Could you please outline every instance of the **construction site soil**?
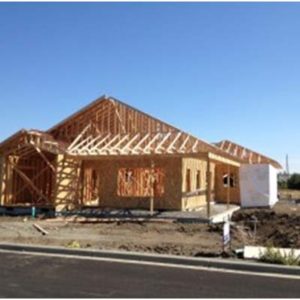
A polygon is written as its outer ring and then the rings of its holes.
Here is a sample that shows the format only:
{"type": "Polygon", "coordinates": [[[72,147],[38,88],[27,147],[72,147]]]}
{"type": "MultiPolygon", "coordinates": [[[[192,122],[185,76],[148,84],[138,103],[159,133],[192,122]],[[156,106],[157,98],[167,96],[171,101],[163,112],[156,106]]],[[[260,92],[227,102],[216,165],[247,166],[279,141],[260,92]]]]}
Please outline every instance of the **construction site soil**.
{"type": "MultiPolygon", "coordinates": [[[[213,257],[222,255],[222,224],[185,224],[181,223],[146,221],[148,222],[115,222],[91,221],[81,218],[75,222],[73,218],[58,218],[50,219],[42,218],[32,219],[28,217],[8,217],[2,216],[0,220],[0,238],[2,243],[19,243],[84,248],[121,250],[193,256],[202,256],[213,257]],[[35,228],[34,224],[41,226],[48,233],[44,235],[35,228]]],[[[300,248],[300,210],[299,205],[286,202],[280,202],[272,209],[241,209],[233,214],[231,229],[231,248],[230,255],[234,255],[234,250],[242,248],[246,245],[253,245],[300,248]]]]}

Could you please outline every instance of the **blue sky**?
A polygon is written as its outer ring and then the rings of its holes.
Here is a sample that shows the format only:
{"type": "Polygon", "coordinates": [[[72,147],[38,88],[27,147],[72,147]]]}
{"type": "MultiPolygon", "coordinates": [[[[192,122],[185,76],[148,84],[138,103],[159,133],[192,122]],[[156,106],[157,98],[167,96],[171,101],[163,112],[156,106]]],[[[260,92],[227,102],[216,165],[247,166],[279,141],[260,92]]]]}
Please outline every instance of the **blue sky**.
{"type": "Polygon", "coordinates": [[[285,154],[289,153],[291,171],[300,171],[300,3],[94,3],[0,3],[0,101],[1,105],[0,132],[1,140],[21,128],[46,129],[96,98],[103,94],[111,95],[205,140],[214,142],[227,138],[284,162],[285,154]]]}

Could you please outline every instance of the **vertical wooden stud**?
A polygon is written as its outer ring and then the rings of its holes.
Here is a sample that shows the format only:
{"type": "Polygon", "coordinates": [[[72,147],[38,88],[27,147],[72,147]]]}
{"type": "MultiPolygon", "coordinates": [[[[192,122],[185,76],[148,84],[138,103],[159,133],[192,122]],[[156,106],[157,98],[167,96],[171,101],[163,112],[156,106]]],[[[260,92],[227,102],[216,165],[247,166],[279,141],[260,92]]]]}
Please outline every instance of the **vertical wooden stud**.
{"type": "Polygon", "coordinates": [[[228,173],[227,182],[227,209],[229,209],[230,201],[230,187],[231,181],[230,170],[230,166],[228,163],[227,168],[227,175],[228,173]]]}
{"type": "Polygon", "coordinates": [[[211,162],[209,156],[207,159],[207,170],[206,174],[207,180],[207,218],[209,219],[211,215],[211,162]]]}
{"type": "Polygon", "coordinates": [[[155,177],[154,172],[155,172],[154,168],[155,166],[153,161],[151,161],[151,175],[150,179],[151,189],[150,206],[150,214],[153,215],[154,213],[154,189],[155,177]]]}

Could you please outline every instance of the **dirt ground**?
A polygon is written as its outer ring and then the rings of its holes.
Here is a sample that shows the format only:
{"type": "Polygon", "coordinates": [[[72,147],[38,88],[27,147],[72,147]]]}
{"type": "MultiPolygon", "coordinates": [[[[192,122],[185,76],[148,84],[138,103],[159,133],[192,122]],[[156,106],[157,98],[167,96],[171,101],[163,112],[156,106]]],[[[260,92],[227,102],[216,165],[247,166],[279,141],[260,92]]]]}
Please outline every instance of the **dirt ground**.
{"type": "Polygon", "coordinates": [[[287,200],[300,200],[300,190],[281,189],[280,191],[279,189],[279,193],[280,199],[287,200]]]}
{"type": "MultiPolygon", "coordinates": [[[[139,222],[87,223],[73,223],[61,218],[55,219],[39,219],[33,220],[29,217],[0,217],[0,242],[8,242],[32,244],[52,245],[68,247],[73,247],[147,252],[194,256],[220,256],[222,252],[222,225],[194,224],[139,222]],[[35,222],[48,231],[48,235],[43,235],[32,226],[35,222]]],[[[300,205],[292,204],[286,201],[281,201],[272,209],[242,209],[233,214],[231,230],[232,241],[231,246],[232,250],[241,248],[245,245],[271,245],[279,247],[289,247],[300,248],[300,205]]],[[[233,250],[230,255],[235,255],[233,250]]]]}

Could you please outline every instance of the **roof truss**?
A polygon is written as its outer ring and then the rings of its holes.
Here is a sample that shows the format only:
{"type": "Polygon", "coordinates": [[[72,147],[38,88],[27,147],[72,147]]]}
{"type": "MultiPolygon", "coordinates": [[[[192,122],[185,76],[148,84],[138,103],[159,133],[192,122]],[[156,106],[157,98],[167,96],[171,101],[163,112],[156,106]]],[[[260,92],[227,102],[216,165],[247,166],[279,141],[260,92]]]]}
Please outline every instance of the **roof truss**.
{"type": "Polygon", "coordinates": [[[27,155],[36,151],[41,151],[41,150],[49,152],[55,154],[63,153],[66,147],[64,143],[56,141],[52,136],[46,133],[34,130],[26,131],[28,130],[23,130],[18,132],[5,141],[0,144],[1,152],[5,155],[14,155],[23,156],[27,155]]]}
{"type": "Polygon", "coordinates": [[[134,155],[157,154],[188,153],[196,153],[202,151],[201,144],[195,138],[181,132],[170,132],[162,133],[164,132],[144,133],[131,133],[115,134],[105,133],[94,136],[87,134],[87,130],[85,129],[82,135],[81,133],[68,148],[67,153],[71,155],[87,156],[108,155],[134,155]]]}
{"type": "Polygon", "coordinates": [[[229,154],[238,158],[250,164],[264,164],[262,163],[270,164],[277,168],[281,169],[282,167],[279,163],[261,154],[244,147],[233,142],[226,140],[224,140],[220,142],[215,144],[217,146],[222,150],[229,154]]]}

